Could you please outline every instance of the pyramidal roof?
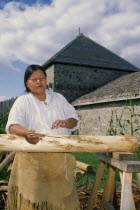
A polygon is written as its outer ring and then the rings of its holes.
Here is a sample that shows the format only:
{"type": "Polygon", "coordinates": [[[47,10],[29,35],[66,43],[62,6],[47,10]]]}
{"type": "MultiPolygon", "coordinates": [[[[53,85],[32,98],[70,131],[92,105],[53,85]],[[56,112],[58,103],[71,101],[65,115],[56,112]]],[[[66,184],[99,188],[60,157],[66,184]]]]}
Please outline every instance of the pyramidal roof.
{"type": "Polygon", "coordinates": [[[135,71],[139,71],[139,69],[132,64],[128,62],[122,58],[90,39],[82,34],[78,36],[73,40],[57,53],[42,65],[46,68],[52,64],[57,63],[69,64],[80,65],[88,66],[105,68],[112,69],[126,70],[135,71]]]}

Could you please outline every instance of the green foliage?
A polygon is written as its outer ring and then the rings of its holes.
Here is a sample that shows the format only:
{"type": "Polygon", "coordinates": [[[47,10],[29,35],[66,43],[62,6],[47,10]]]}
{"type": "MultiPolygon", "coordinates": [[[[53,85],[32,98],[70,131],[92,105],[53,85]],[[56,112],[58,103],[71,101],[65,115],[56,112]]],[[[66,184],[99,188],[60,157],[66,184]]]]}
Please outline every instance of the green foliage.
{"type": "Polygon", "coordinates": [[[78,129],[74,131],[73,130],[72,135],[79,135],[79,130],[78,129]]]}
{"type": "Polygon", "coordinates": [[[5,134],[6,132],[5,131],[5,127],[8,119],[9,111],[8,109],[4,114],[0,113],[0,132],[1,134],[5,134]]]}
{"type": "Polygon", "coordinates": [[[0,172],[0,180],[9,180],[10,175],[10,171],[8,172],[7,173],[8,167],[9,166],[5,166],[0,172]]]}
{"type": "MultiPolygon", "coordinates": [[[[140,114],[136,113],[135,114],[135,109],[133,101],[130,101],[130,107],[123,107],[120,115],[119,116],[116,110],[111,112],[111,116],[109,124],[109,127],[107,131],[107,135],[133,135],[137,137],[138,141],[140,141],[140,114]],[[126,113],[129,118],[127,119],[125,119],[125,117],[126,113]]],[[[137,152],[138,158],[140,161],[140,145],[137,152]]]]}

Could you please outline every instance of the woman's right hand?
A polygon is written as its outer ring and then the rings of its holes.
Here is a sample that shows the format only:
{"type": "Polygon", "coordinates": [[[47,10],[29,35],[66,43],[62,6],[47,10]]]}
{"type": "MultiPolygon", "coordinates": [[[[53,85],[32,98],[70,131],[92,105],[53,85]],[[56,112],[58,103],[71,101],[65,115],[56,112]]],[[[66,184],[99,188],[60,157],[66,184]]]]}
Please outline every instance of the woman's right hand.
{"type": "Polygon", "coordinates": [[[31,144],[37,144],[40,140],[39,136],[37,135],[32,135],[34,134],[30,135],[30,133],[34,133],[36,131],[34,130],[28,130],[26,137],[26,141],[31,144]]]}
{"type": "Polygon", "coordinates": [[[30,133],[34,133],[36,131],[32,129],[31,130],[27,130],[27,129],[18,124],[13,124],[15,125],[11,125],[9,129],[11,134],[18,135],[24,137],[28,143],[32,144],[36,144],[38,143],[40,139],[38,135],[30,135],[30,133]]]}

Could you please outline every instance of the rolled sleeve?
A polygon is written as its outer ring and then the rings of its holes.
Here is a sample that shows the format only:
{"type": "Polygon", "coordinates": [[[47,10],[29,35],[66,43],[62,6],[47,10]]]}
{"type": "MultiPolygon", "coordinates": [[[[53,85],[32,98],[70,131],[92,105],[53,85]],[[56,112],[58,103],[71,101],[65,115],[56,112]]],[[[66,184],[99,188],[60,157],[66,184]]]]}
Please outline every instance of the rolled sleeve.
{"type": "Polygon", "coordinates": [[[64,98],[63,101],[64,99],[64,107],[65,117],[66,119],[71,118],[73,118],[77,120],[78,122],[77,124],[74,128],[70,129],[67,130],[74,131],[78,129],[79,129],[80,124],[79,121],[80,121],[78,116],[77,115],[75,108],[64,98]]]}
{"type": "Polygon", "coordinates": [[[25,121],[23,115],[24,117],[24,112],[22,104],[22,102],[19,98],[19,100],[17,99],[14,104],[10,111],[8,119],[6,126],[6,131],[9,135],[10,132],[9,129],[11,125],[18,124],[24,127],[25,127],[25,121]]]}

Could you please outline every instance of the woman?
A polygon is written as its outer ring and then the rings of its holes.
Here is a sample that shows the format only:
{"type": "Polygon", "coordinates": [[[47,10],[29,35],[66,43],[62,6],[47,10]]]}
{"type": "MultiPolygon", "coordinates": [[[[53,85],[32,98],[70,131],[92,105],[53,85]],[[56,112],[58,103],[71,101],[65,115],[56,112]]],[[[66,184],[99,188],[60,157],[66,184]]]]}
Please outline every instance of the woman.
{"type": "MultiPolygon", "coordinates": [[[[79,204],[74,178],[75,158],[69,153],[26,153],[18,152],[15,157],[10,178],[8,189],[8,206],[9,210],[32,210],[36,209],[41,210],[55,209],[60,210],[72,210],[79,209],[79,204]]],[[[30,135],[30,132],[42,133],[48,135],[70,135],[70,132],[78,128],[78,118],[74,109],[61,94],[53,92],[45,92],[46,84],[46,73],[42,66],[36,65],[31,65],[25,70],[24,82],[26,89],[25,93],[16,100],[10,112],[6,128],[7,133],[14,134],[25,137],[28,143],[35,144],[39,143],[40,139],[38,135],[30,135]]]]}

